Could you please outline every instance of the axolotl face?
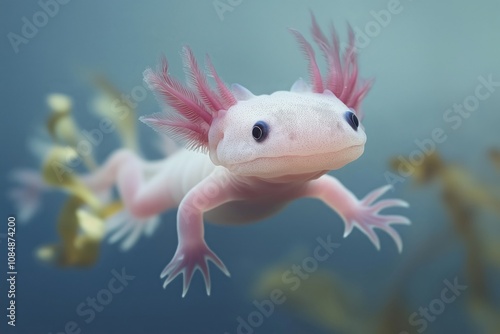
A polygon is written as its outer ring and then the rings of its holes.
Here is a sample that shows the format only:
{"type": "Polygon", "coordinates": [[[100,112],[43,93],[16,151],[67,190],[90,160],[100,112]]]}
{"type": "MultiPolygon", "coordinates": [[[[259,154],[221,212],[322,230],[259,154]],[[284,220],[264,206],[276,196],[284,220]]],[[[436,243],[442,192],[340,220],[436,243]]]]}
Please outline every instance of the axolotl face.
{"type": "Polygon", "coordinates": [[[245,100],[241,100],[226,111],[222,111],[214,120],[209,133],[209,150],[211,159],[215,164],[224,166],[237,175],[267,178],[277,178],[298,175],[315,175],[338,169],[360,157],[364,150],[366,135],[355,114],[333,94],[328,91],[322,94],[307,92],[280,91],[269,95],[253,96],[245,100]]]}

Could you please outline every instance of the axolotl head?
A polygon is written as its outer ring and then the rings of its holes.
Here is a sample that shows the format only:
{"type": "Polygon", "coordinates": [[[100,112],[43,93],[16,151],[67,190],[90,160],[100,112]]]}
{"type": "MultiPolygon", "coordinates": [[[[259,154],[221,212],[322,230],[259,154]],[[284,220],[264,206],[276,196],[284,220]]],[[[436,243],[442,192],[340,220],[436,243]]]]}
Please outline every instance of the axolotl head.
{"type": "Polygon", "coordinates": [[[144,122],[161,132],[184,140],[189,148],[200,148],[208,152],[214,164],[227,167],[233,174],[266,178],[280,178],[300,175],[312,178],[333,169],[337,169],[355,160],[363,153],[366,136],[360,121],[359,107],[372,83],[359,81],[354,32],[350,28],[348,45],[341,56],[339,39],[332,27],[331,40],[323,33],[312,16],[312,33],[315,41],[327,61],[328,73],[322,76],[315,58],[313,48],[299,32],[291,30],[309,62],[310,85],[301,80],[297,80],[290,91],[279,91],[269,95],[256,96],[240,85],[233,85],[230,90],[220,78],[207,57],[207,67],[216,85],[215,89],[209,85],[191,50],[185,47],[182,53],[188,81],[187,87],[169,74],[167,62],[164,58],[158,71],[146,70],[144,74],[145,80],[169,107],[165,112],[142,118],[144,122]]]}
{"type": "Polygon", "coordinates": [[[349,108],[332,93],[328,90],[321,94],[315,93],[306,88],[306,84],[299,81],[290,91],[281,91],[268,95],[254,96],[240,86],[233,87],[233,91],[239,91],[240,98],[237,103],[226,111],[220,112],[210,127],[208,144],[210,157],[214,163],[225,167],[235,174],[268,178],[297,175],[317,174],[340,168],[356,159],[363,153],[366,135],[354,111],[349,108]]]}

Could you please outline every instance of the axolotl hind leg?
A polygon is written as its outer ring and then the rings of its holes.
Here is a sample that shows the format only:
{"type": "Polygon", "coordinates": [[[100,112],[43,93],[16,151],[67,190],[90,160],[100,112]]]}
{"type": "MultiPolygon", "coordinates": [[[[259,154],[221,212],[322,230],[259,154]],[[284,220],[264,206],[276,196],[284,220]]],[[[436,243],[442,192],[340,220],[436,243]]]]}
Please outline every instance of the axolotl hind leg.
{"type": "Polygon", "coordinates": [[[134,152],[124,149],[116,152],[94,173],[82,177],[85,184],[95,191],[106,189],[117,186],[120,198],[124,204],[124,209],[108,219],[106,223],[106,232],[109,242],[113,243],[121,241],[121,250],[127,250],[135,244],[142,234],[151,235],[159,224],[159,214],[168,209],[176,206],[176,204],[169,192],[168,182],[161,179],[169,176],[164,173],[157,173],[147,180],[145,178],[149,163],[144,161],[134,152]]]}

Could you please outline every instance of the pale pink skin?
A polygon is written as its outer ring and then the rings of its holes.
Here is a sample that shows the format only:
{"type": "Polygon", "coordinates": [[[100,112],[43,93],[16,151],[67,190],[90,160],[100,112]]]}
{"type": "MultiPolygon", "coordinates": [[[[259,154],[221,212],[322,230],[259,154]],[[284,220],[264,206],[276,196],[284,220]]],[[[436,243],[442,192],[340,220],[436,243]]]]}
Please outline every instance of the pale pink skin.
{"type": "Polygon", "coordinates": [[[185,61],[191,86],[186,88],[168,74],[166,60],[158,72],[145,71],[145,80],[170,107],[170,111],[141,119],[146,123],[161,132],[183,139],[189,147],[201,148],[209,154],[182,149],[163,161],[152,163],[144,161],[135,154],[124,150],[116,152],[97,172],[83,178],[87,185],[97,190],[111,187],[116,184],[128,214],[110,222],[111,240],[116,241],[125,237],[125,248],[130,247],[140,235],[143,228],[153,230],[146,225],[156,225],[158,215],[166,210],[177,207],[178,247],[173,258],[161,274],[165,287],[181,272],[184,276],[183,297],[187,291],[195,270],[199,269],[204,276],[207,292],[210,293],[209,259],[228,276],[228,271],[223,263],[207,245],[204,239],[203,216],[215,223],[242,224],[270,216],[293,200],[305,197],[320,199],[342,217],[346,227],[344,236],[348,235],[356,225],[379,249],[381,244],[373,229],[379,228],[387,232],[394,240],[401,252],[403,242],[391,224],[410,224],[409,220],[401,216],[378,214],[383,209],[396,206],[407,207],[407,203],[397,199],[378,200],[390,187],[381,187],[360,200],[332,176],[325,174],[355,160],[363,153],[366,136],[361,124],[356,131],[349,125],[344,116],[347,111],[358,108],[370,84],[358,85],[356,56],[353,52],[353,36],[351,31],[350,44],[342,61],[338,54],[338,40],[333,32],[332,43],[321,33],[313,17],[313,36],[324,53],[329,65],[329,75],[324,79],[320,76],[311,47],[299,33],[293,32],[309,58],[312,86],[300,80],[295,83],[290,91],[281,91],[268,95],[255,96],[242,86],[234,85],[231,90],[226,89],[209,62],[209,68],[217,84],[217,92],[210,89],[189,48],[184,50],[185,61]],[[257,142],[252,136],[252,127],[258,121],[265,121],[271,130],[264,142],[257,142]]]}

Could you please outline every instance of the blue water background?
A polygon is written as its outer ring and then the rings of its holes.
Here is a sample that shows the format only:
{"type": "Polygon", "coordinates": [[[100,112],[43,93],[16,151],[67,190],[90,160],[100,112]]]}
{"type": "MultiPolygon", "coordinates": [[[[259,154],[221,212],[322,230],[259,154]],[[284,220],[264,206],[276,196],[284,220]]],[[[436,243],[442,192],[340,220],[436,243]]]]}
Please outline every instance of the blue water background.
{"type": "MultiPolygon", "coordinates": [[[[357,231],[344,240],[342,220],[321,202],[299,199],[279,214],[259,223],[241,227],[206,226],[206,240],[223,260],[232,273],[230,280],[212,266],[212,297],[206,297],[201,276],[197,273],[186,298],[181,298],[182,281],[178,279],[163,291],[159,274],[174,253],[177,243],[174,211],[163,214],[161,227],[151,239],[143,240],[128,253],[122,253],[114,246],[104,245],[98,263],[90,269],[61,269],[41,264],[33,254],[38,246],[57,240],[55,225],[65,195],[53,192],[44,198],[42,211],[28,224],[17,228],[17,325],[15,329],[6,326],[4,312],[0,318],[2,333],[60,333],[68,321],[75,321],[85,333],[236,333],[237,319],[254,311],[252,289],[264,270],[288,259],[298,246],[310,253],[316,244],[316,238],[331,235],[341,246],[321,268],[334,271],[354,285],[366,297],[366,306],[373,311],[382,306],[396,272],[427,237],[450,224],[440,202],[438,186],[414,189],[409,178],[397,184],[392,195],[411,202],[411,209],[395,211],[409,216],[414,223],[410,227],[398,226],[406,248],[401,256],[388,235],[380,233],[382,249],[377,252],[365,236],[357,231]],[[112,270],[123,268],[136,277],[89,325],[75,312],[77,305],[107,286],[112,270]]],[[[0,188],[5,194],[12,184],[6,175],[17,167],[39,167],[39,161],[27,149],[27,142],[45,122],[49,111],[44,100],[48,93],[59,92],[72,96],[77,120],[82,129],[94,129],[99,119],[90,115],[90,102],[97,92],[90,79],[92,73],[103,73],[125,93],[142,84],[142,71],[155,64],[162,52],[169,58],[172,74],[183,76],[180,52],[183,45],[190,45],[201,60],[208,53],[225,82],[242,84],[257,94],[288,89],[298,77],[307,77],[306,63],[287,28],[293,27],[307,34],[310,25],[309,10],[313,10],[323,28],[334,22],[345,41],[346,22],[361,29],[375,19],[371,12],[387,9],[387,0],[244,1],[219,17],[212,1],[85,1],[73,0],[59,8],[59,12],[15,53],[7,36],[9,32],[20,33],[24,17],[31,18],[40,8],[36,1],[1,1],[0,6],[0,75],[2,151],[0,173],[0,188]]],[[[363,105],[366,116],[364,123],[368,137],[365,153],[361,158],[333,174],[359,197],[384,184],[389,159],[400,154],[406,156],[417,148],[414,140],[428,138],[436,127],[443,128],[448,139],[438,147],[445,158],[459,163],[473,171],[483,183],[499,184],[499,178],[486,158],[487,149],[500,146],[500,92],[495,92],[455,130],[442,118],[445,111],[474,93],[480,76],[500,79],[500,2],[493,0],[440,2],[401,0],[402,9],[360,52],[361,76],[375,78],[375,84],[363,105]]],[[[408,292],[415,310],[439,294],[444,278],[463,277],[463,252],[459,245],[438,264],[422,267],[408,292]]],[[[282,307],[258,329],[257,333],[328,333],[282,307]]],[[[452,304],[428,329],[429,333],[474,333],[473,323],[464,316],[464,303],[452,304]]],[[[150,129],[138,122],[142,150],[149,157],[159,157],[153,145],[157,137],[150,129]]],[[[120,142],[112,135],[107,135],[96,151],[101,162],[120,142]]],[[[150,92],[137,108],[140,116],[160,110],[155,99],[150,92]]],[[[11,202],[2,196],[0,222],[15,212],[11,202]]],[[[1,279],[1,310],[6,308],[5,282],[1,279]]],[[[5,277],[6,252],[2,242],[1,277],[5,277]]]]}

